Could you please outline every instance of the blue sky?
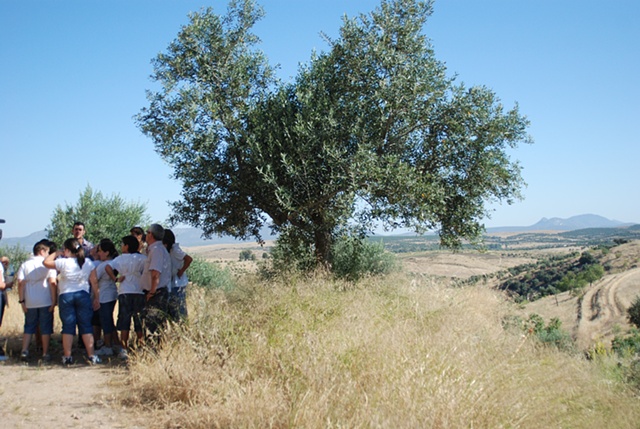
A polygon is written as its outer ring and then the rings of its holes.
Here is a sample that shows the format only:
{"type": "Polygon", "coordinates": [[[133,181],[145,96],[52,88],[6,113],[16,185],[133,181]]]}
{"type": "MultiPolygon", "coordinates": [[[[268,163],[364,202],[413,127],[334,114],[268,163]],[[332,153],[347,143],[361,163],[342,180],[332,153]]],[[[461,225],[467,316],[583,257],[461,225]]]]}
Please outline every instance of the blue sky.
{"type": "MultiPolygon", "coordinates": [[[[106,195],[118,194],[128,201],[146,203],[152,220],[163,221],[169,216],[168,202],[179,198],[180,184],[170,178],[172,170],[154,151],[152,142],[137,129],[132,118],[146,104],[145,90],[152,87],[150,61],[175,38],[181,26],[188,23],[187,13],[209,6],[223,14],[227,1],[207,0],[113,0],[106,2],[79,0],[0,0],[0,152],[3,188],[0,212],[5,237],[21,237],[47,227],[56,205],[74,204],[87,184],[106,195]]],[[[507,108],[516,103],[531,122],[530,133],[536,143],[519,147],[511,156],[521,162],[525,181],[524,200],[513,205],[497,205],[486,226],[527,226],[545,217],[563,217],[591,213],[626,222],[640,222],[640,201],[637,190],[640,179],[640,145],[636,126],[640,117],[640,53],[640,2],[633,0],[604,2],[585,0],[439,0],[425,29],[434,46],[437,58],[445,62],[451,75],[468,85],[485,85],[495,91],[507,108]]],[[[295,75],[299,63],[307,62],[313,49],[320,51],[326,48],[319,32],[337,35],[342,16],[371,11],[380,2],[371,0],[325,0],[321,1],[262,0],[266,16],[254,29],[262,40],[261,48],[273,64],[279,64],[283,80],[295,75]]]]}

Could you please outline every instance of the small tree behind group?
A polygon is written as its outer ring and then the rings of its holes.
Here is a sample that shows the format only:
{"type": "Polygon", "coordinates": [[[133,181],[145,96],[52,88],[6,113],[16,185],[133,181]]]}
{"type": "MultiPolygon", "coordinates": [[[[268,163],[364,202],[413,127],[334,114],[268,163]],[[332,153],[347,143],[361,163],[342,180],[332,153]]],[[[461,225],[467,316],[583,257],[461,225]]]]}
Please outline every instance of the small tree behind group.
{"type": "Polygon", "coordinates": [[[49,239],[61,246],[64,241],[72,236],[72,227],[76,221],[84,223],[86,231],[85,238],[95,244],[104,238],[108,238],[117,244],[123,236],[128,235],[130,230],[134,226],[143,226],[150,223],[150,219],[146,212],[146,204],[127,202],[117,194],[107,197],[98,191],[94,191],[88,185],[80,195],[79,200],[73,205],[57,206],[52,214],[51,223],[46,229],[49,239]]]}

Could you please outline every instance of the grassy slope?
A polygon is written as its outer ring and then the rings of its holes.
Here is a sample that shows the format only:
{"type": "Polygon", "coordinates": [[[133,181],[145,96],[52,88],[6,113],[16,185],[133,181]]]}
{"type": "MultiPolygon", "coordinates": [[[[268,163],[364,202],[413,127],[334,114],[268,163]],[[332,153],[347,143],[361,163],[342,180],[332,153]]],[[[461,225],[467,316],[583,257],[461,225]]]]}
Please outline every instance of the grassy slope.
{"type": "Polygon", "coordinates": [[[126,381],[125,402],[152,410],[156,426],[205,428],[214,427],[416,427],[447,428],[636,427],[640,417],[640,403],[624,386],[602,372],[603,365],[538,345],[533,338],[505,330],[501,323],[513,310],[496,292],[486,288],[451,288],[446,281],[400,274],[385,278],[365,280],[354,286],[321,278],[292,278],[266,283],[249,276],[241,278],[238,288],[230,293],[193,289],[190,297],[191,325],[171,328],[170,338],[156,354],[132,358],[130,376],[126,381]]]}

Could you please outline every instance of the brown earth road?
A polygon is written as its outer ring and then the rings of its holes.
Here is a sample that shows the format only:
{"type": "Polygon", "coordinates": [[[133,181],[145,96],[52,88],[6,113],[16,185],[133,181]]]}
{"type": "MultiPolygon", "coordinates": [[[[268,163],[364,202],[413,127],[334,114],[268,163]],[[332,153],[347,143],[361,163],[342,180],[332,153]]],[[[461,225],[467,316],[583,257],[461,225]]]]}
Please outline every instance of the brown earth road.
{"type": "Polygon", "coordinates": [[[640,294],[640,268],[635,268],[624,272],[605,277],[587,289],[580,304],[576,318],[575,335],[577,345],[582,349],[588,349],[599,341],[607,343],[612,339],[621,328],[625,330],[630,328],[626,312],[636,296],[640,294]]]}
{"type": "Polygon", "coordinates": [[[0,400],[3,404],[0,408],[0,428],[32,428],[53,427],[76,428],[102,428],[106,429],[125,428],[133,429],[147,427],[141,410],[123,409],[114,396],[119,391],[110,382],[116,378],[123,377],[122,370],[98,366],[92,367],[85,364],[78,364],[71,368],[65,368],[60,365],[54,364],[47,366],[24,366],[12,359],[0,365],[0,400]]]}

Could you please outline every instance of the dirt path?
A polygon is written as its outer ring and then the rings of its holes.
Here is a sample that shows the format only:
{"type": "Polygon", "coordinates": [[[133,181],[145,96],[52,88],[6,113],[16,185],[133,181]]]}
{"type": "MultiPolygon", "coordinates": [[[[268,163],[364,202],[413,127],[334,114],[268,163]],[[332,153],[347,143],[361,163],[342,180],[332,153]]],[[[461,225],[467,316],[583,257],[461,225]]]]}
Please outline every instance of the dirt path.
{"type": "Polygon", "coordinates": [[[577,345],[582,348],[586,348],[598,341],[611,339],[615,334],[616,327],[628,327],[629,323],[627,319],[626,310],[631,304],[636,295],[640,294],[640,267],[621,273],[605,277],[599,282],[590,287],[586,292],[581,303],[580,316],[577,321],[576,336],[577,345]]]}
{"type": "Polygon", "coordinates": [[[52,427],[81,428],[142,428],[137,414],[131,410],[120,412],[115,405],[114,396],[118,390],[109,384],[111,379],[123,376],[123,369],[97,366],[92,367],[82,363],[69,368],[54,364],[47,366],[25,366],[11,358],[8,362],[0,363],[0,400],[2,404],[0,412],[0,420],[3,428],[29,428],[52,427]]]}

